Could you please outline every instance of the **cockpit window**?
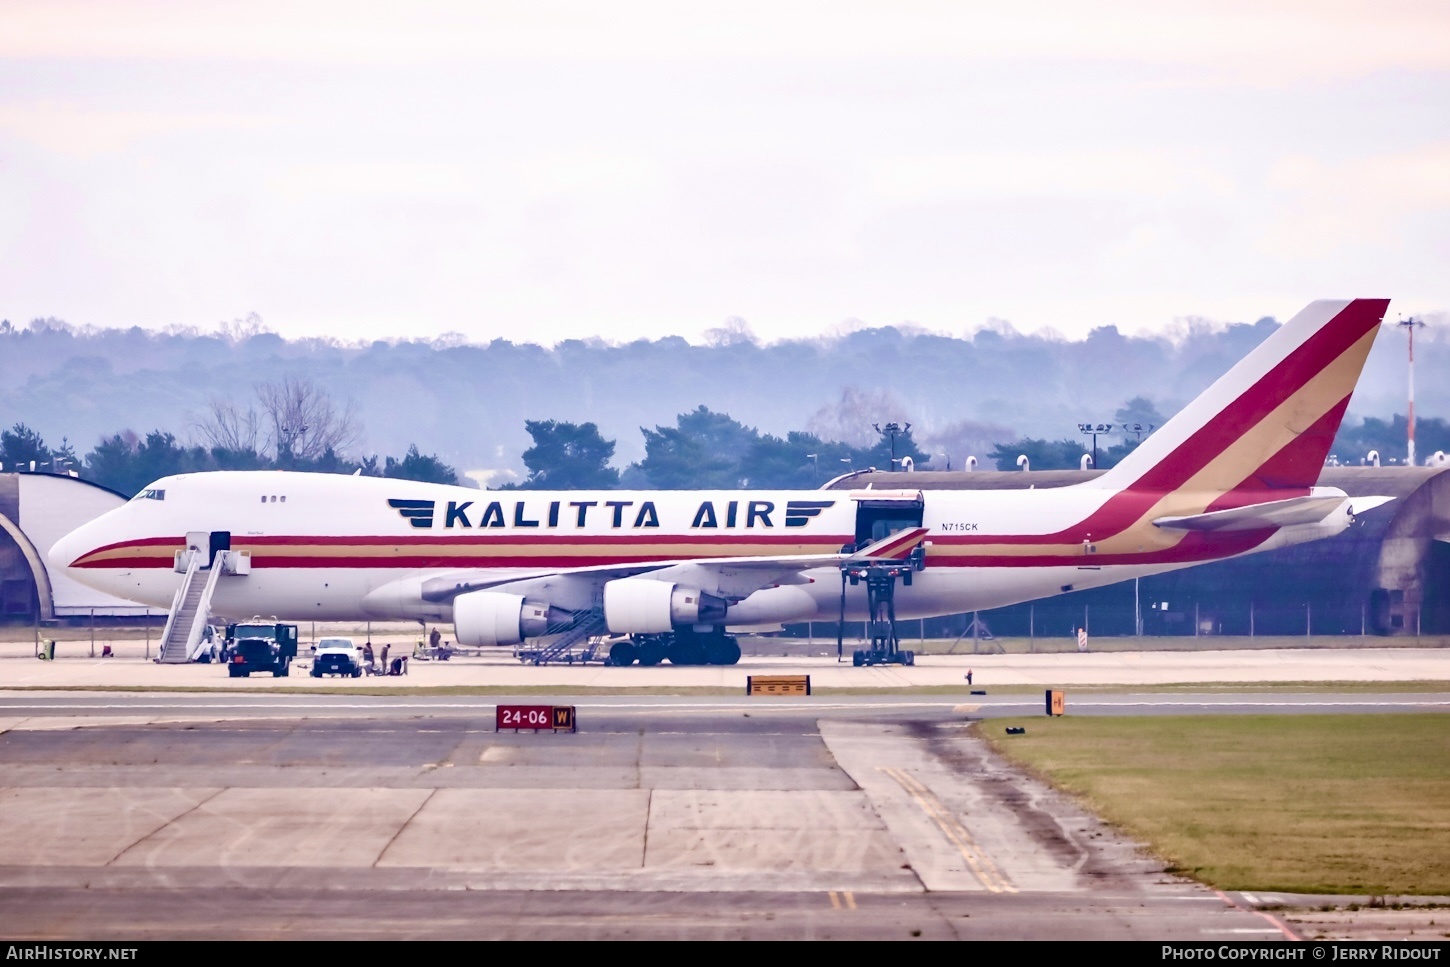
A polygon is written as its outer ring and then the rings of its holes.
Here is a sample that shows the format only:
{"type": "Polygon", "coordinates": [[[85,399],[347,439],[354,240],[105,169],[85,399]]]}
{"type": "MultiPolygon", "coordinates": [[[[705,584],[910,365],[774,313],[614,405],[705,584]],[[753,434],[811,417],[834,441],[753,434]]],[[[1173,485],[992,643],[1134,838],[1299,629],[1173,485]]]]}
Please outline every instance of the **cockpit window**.
{"type": "Polygon", "coordinates": [[[166,491],[163,489],[147,489],[138,493],[131,499],[136,500],[148,499],[159,500],[165,500],[166,491]]]}

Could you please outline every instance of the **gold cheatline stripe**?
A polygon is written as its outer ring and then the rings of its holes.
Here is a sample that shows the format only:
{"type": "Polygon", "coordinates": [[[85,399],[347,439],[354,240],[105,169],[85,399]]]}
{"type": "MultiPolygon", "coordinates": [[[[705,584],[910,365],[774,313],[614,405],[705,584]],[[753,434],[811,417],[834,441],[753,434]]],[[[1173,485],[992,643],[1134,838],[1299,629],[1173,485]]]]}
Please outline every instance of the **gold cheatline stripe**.
{"type": "Polygon", "coordinates": [[[966,829],[935,795],[914,777],[895,767],[879,767],[904,788],[959,850],[981,884],[991,892],[1018,893],[1017,889],[974,841],[966,829]]]}

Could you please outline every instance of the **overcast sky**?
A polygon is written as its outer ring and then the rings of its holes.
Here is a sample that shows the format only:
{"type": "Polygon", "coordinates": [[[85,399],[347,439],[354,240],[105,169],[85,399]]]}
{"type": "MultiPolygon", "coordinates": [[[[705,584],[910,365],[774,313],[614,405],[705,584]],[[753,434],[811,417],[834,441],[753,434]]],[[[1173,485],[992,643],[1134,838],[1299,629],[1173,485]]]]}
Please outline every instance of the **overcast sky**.
{"type": "Polygon", "coordinates": [[[350,339],[462,333],[468,340],[688,337],[740,316],[765,340],[905,322],[944,333],[970,332],[993,318],[1079,337],[1098,324],[1156,331],[1188,316],[1226,321],[1289,316],[1315,297],[1391,296],[1393,315],[1450,310],[1450,5],[1442,1],[973,2],[398,2],[0,0],[0,318],[59,317],[76,324],[210,327],[255,312],[277,333],[350,339]]]}

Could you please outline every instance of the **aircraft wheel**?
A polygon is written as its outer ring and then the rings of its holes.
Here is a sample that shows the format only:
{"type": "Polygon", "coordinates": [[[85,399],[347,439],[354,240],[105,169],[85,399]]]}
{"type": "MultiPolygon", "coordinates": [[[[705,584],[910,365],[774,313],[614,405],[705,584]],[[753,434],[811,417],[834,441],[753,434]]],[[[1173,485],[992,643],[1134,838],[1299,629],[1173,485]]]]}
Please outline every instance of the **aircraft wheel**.
{"type": "Polygon", "coordinates": [[[677,639],[668,652],[668,658],[673,665],[691,666],[706,664],[706,655],[704,647],[695,641],[683,641],[677,639]]]}
{"type": "Polygon", "coordinates": [[[638,649],[631,641],[622,641],[612,646],[610,651],[609,658],[611,664],[621,667],[628,666],[634,663],[638,657],[638,649]]]}
{"type": "Polygon", "coordinates": [[[667,655],[667,649],[663,643],[656,641],[646,641],[639,646],[639,663],[643,666],[655,666],[661,663],[667,655]]]}
{"type": "Polygon", "coordinates": [[[723,637],[711,644],[707,651],[707,663],[713,665],[732,665],[737,664],[741,656],[741,651],[737,641],[731,637],[723,637]]]}

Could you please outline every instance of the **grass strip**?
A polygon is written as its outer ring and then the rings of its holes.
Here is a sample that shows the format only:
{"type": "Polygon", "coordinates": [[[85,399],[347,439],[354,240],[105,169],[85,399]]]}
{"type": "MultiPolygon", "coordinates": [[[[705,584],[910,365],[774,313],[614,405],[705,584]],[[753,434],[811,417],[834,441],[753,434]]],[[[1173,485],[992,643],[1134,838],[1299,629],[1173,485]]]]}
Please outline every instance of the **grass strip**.
{"type": "Polygon", "coordinates": [[[998,751],[1080,799],[1088,808],[1151,847],[1173,870],[1222,889],[1307,893],[1450,895],[1450,716],[1434,713],[1405,714],[1014,718],[983,721],[977,729],[998,751]],[[1007,726],[1025,726],[1025,735],[1007,736],[1007,726]]]}

